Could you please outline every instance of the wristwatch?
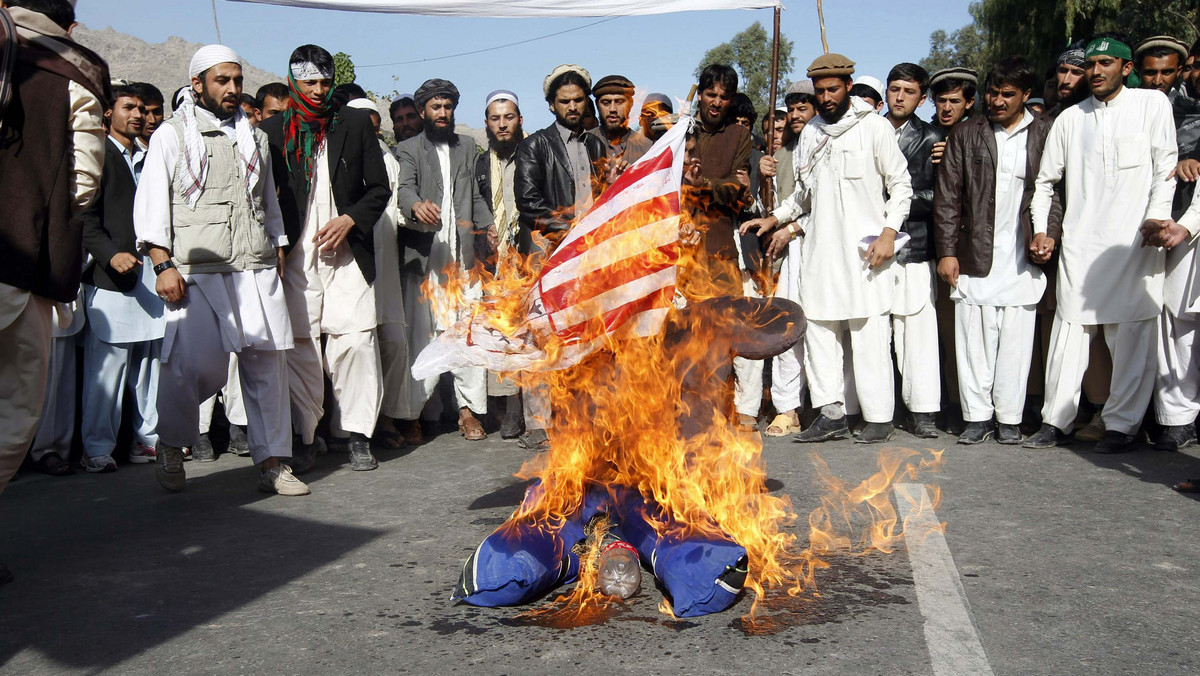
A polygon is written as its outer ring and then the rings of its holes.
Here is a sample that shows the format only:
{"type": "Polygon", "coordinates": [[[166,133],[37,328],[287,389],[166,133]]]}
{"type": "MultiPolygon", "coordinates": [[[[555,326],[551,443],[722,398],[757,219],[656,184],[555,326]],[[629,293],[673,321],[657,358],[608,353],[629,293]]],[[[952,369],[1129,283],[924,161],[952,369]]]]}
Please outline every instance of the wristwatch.
{"type": "Polygon", "coordinates": [[[167,270],[175,268],[173,262],[169,259],[165,261],[154,266],[153,270],[156,275],[160,275],[167,270]]]}

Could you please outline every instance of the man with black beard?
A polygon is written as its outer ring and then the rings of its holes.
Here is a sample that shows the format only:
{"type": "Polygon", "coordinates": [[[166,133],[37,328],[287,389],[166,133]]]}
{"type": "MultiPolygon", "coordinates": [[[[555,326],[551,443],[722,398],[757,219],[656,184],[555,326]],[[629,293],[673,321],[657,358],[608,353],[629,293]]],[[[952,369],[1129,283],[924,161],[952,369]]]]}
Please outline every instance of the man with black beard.
{"type": "MultiPolygon", "coordinates": [[[[446,315],[466,311],[470,302],[480,298],[481,284],[468,276],[494,222],[474,177],[475,144],[471,137],[455,133],[455,111],[461,95],[453,83],[437,78],[425,81],[416,91],[414,98],[423,118],[423,132],[396,145],[394,153],[400,164],[398,198],[399,212],[406,220],[400,237],[403,245],[402,282],[410,340],[410,357],[414,359],[433,338],[449,328],[446,315]],[[452,280],[462,285],[463,297],[451,298],[442,292],[452,280]],[[432,298],[422,300],[421,286],[427,283],[434,288],[432,298]],[[434,311],[433,304],[450,305],[434,311]]],[[[458,410],[458,430],[469,441],[481,440],[487,437],[477,416],[487,412],[487,371],[479,366],[453,370],[454,396],[458,410]]],[[[420,414],[436,418],[441,412],[440,397],[433,398],[434,405],[426,406],[433,396],[440,377],[435,376],[420,381],[410,380],[409,410],[397,419],[407,440],[420,439],[420,414]]]]}
{"type": "Polygon", "coordinates": [[[199,405],[225,384],[230,352],[239,353],[241,388],[247,408],[250,452],[260,471],[259,490],[286,495],[303,495],[309,492],[284,463],[291,455],[286,352],[294,345],[281,279],[283,252],[288,240],[278,204],[267,136],[247,121],[237,104],[242,88],[240,57],[226,46],[210,45],[197,50],[188,69],[193,83],[173,117],[152,138],[134,200],[134,225],[139,249],[149,255],[156,277],[156,292],[167,304],[157,404],[158,414],[157,479],[169,491],[184,490],[183,448],[194,446],[199,436],[199,405]]]}
{"type": "Polygon", "coordinates": [[[620,75],[608,75],[597,82],[592,92],[599,114],[599,126],[589,132],[597,136],[607,144],[608,156],[628,165],[632,165],[651,148],[652,144],[644,135],[632,132],[628,121],[633,102],[635,87],[631,81],[620,75]]]}
{"type": "Polygon", "coordinates": [[[1085,56],[1084,51],[1087,44],[1083,41],[1078,41],[1071,44],[1058,57],[1055,72],[1057,104],[1047,112],[1052,118],[1056,118],[1064,110],[1084,100],[1089,96],[1089,92],[1084,68],[1085,62],[1085,56]]]}

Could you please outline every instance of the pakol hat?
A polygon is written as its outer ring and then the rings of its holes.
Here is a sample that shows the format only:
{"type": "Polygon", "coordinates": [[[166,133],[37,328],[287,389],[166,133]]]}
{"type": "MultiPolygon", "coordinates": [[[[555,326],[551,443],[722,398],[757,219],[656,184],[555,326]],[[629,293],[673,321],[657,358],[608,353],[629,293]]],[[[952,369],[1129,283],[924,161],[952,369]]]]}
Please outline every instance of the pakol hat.
{"type": "Polygon", "coordinates": [[[813,80],[825,77],[847,77],[853,75],[855,71],[855,63],[846,56],[835,53],[828,53],[817,58],[808,66],[807,76],[813,80]]]}
{"type": "Polygon", "coordinates": [[[590,74],[587,70],[580,66],[573,64],[562,64],[553,69],[549,75],[544,79],[543,90],[546,97],[550,97],[550,87],[554,80],[560,76],[568,72],[574,72],[581,76],[590,90],[592,81],[590,74]]]}
{"type": "Polygon", "coordinates": [[[595,99],[605,95],[620,94],[631,96],[634,94],[635,88],[632,82],[626,77],[619,75],[608,75],[596,82],[592,89],[592,93],[595,99]]]}
{"type": "Polygon", "coordinates": [[[801,95],[805,94],[810,95],[815,95],[815,90],[811,80],[804,79],[806,80],[799,80],[791,83],[786,90],[785,94],[785,98],[795,95],[801,95]]]}
{"type": "Polygon", "coordinates": [[[941,81],[948,80],[960,80],[968,82],[974,86],[978,86],[978,73],[973,69],[962,67],[953,67],[940,70],[936,72],[931,76],[929,84],[931,88],[941,81]]]}
{"type": "Polygon", "coordinates": [[[1134,51],[1134,60],[1139,60],[1143,52],[1156,47],[1166,48],[1174,51],[1180,55],[1180,63],[1186,61],[1189,55],[1189,46],[1183,42],[1171,36],[1160,35],[1148,38],[1137,45],[1134,51]]]}

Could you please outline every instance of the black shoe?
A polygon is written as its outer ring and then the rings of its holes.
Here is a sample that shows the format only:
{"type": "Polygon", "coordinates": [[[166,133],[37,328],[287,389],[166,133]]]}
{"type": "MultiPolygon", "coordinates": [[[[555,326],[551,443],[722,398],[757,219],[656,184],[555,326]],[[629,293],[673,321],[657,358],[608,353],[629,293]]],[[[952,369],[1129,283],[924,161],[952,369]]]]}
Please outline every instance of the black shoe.
{"type": "Polygon", "coordinates": [[[912,413],[910,420],[910,431],[916,438],[929,439],[938,438],[939,432],[936,423],[937,413],[912,413]]]}
{"type": "Polygon", "coordinates": [[[212,462],[216,460],[216,455],[208,434],[200,434],[196,443],[191,450],[192,459],[199,462],[212,462]]]}
{"type": "Polygon", "coordinates": [[[369,471],[378,468],[378,462],[373,456],[370,449],[370,439],[359,433],[352,433],[350,439],[348,446],[351,462],[351,469],[355,471],[369,471]]]}
{"type": "Polygon", "coordinates": [[[894,426],[890,423],[874,423],[868,422],[855,440],[855,443],[862,444],[882,443],[890,440],[894,432],[894,426]]]}
{"type": "Polygon", "coordinates": [[[1104,454],[1117,454],[1129,452],[1135,450],[1139,444],[1138,439],[1134,436],[1115,431],[1106,431],[1102,439],[1096,445],[1093,449],[1094,452],[1104,454]]]}
{"type": "Polygon", "coordinates": [[[957,443],[963,445],[973,445],[981,443],[992,437],[995,428],[991,421],[984,422],[969,422],[963,432],[958,437],[957,443]]]}
{"type": "Polygon", "coordinates": [[[550,444],[546,431],[542,429],[530,429],[518,438],[518,444],[521,448],[537,452],[543,452],[549,450],[550,444]]]}
{"type": "Polygon", "coordinates": [[[1043,423],[1040,429],[1035,433],[1024,440],[1022,446],[1026,448],[1043,449],[1071,443],[1072,439],[1071,437],[1052,425],[1043,423]]]}
{"type": "Polygon", "coordinates": [[[1193,424],[1178,426],[1164,426],[1155,444],[1155,449],[1167,451],[1177,451],[1197,444],[1196,426],[1193,424]]]}
{"type": "Polygon", "coordinates": [[[500,434],[503,439],[514,439],[520,437],[524,430],[524,417],[521,396],[519,393],[505,398],[505,415],[500,428],[500,434]]]}
{"type": "Polygon", "coordinates": [[[250,450],[245,428],[231,423],[229,426],[229,438],[228,451],[240,457],[246,457],[250,455],[250,450]]]}
{"type": "Polygon", "coordinates": [[[793,441],[799,443],[811,443],[848,438],[850,435],[846,415],[836,419],[827,418],[824,414],[820,414],[810,427],[793,436],[793,441]]]}
{"type": "Polygon", "coordinates": [[[1004,445],[1016,445],[1021,443],[1022,437],[1019,426],[1014,424],[1006,424],[1000,423],[998,427],[996,438],[997,442],[1004,445]]]}
{"type": "Polygon", "coordinates": [[[289,462],[285,462],[291,469],[293,475],[298,475],[306,473],[311,470],[315,463],[316,455],[316,444],[304,444],[301,435],[294,433],[293,438],[292,457],[289,462]]]}

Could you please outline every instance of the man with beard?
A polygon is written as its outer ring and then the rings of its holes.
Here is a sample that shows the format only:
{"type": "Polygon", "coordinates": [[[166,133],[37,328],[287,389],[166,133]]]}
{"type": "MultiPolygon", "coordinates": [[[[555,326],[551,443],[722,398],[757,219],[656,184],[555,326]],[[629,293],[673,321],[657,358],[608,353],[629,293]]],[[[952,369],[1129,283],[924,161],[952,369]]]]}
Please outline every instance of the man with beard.
{"type": "Polygon", "coordinates": [[[412,96],[408,94],[404,94],[392,101],[389,107],[389,116],[392,122],[394,134],[397,143],[410,139],[423,131],[423,118],[412,96]]]}
{"type": "Polygon", "coordinates": [[[256,93],[256,97],[260,114],[260,122],[264,122],[286,110],[290,101],[288,86],[280,82],[273,82],[260,87],[256,93]]]}
{"type": "Polygon", "coordinates": [[[226,46],[212,45],[198,49],[188,66],[193,85],[176,112],[152,138],[134,201],[134,225],[140,249],[149,254],[156,278],[156,292],[166,303],[166,327],[162,350],[157,406],[158,415],[157,480],[167,491],[182,491],[186,485],[182,448],[193,446],[198,438],[200,402],[215,394],[226,381],[230,352],[239,353],[240,379],[248,416],[248,439],[252,458],[259,468],[259,490],[284,495],[304,495],[310,491],[281,461],[291,456],[286,353],[293,343],[281,276],[286,237],[277,199],[267,136],[248,122],[237,105],[242,86],[241,58],[226,46]]]}
{"type": "MultiPolygon", "coordinates": [[[[462,284],[465,302],[480,299],[480,282],[467,276],[477,261],[476,251],[486,251],[486,236],[494,221],[474,179],[475,144],[471,137],[455,133],[455,110],[459,101],[459,91],[452,82],[436,78],[425,81],[415,92],[414,98],[423,118],[423,132],[398,144],[394,151],[400,165],[398,200],[400,214],[407,219],[400,237],[404,248],[402,274],[410,354],[414,359],[427,344],[450,327],[444,323],[448,309],[455,314],[466,309],[442,292],[451,281],[462,284]],[[422,301],[421,285],[428,283],[433,287],[433,297],[422,301]],[[446,308],[431,306],[455,302],[456,306],[446,308]]],[[[459,432],[470,442],[487,438],[478,417],[487,412],[487,370],[480,367],[468,367],[452,371],[459,432]]],[[[426,406],[437,388],[439,377],[435,376],[419,381],[410,378],[409,410],[399,417],[405,438],[419,438],[420,415],[440,416],[440,396],[433,406],[426,406]]]]}
{"type": "Polygon", "coordinates": [[[752,144],[750,129],[735,122],[729,111],[737,93],[738,75],[729,65],[710,64],[701,71],[698,83],[699,107],[695,156],[700,161],[703,184],[694,191],[697,206],[692,218],[701,234],[699,246],[686,248],[683,255],[689,260],[681,272],[680,289],[685,296],[740,296],[743,292],[743,283],[737,260],[738,256],[735,234],[739,212],[750,200],[747,187],[739,176],[739,171],[748,176],[752,144]]]}
{"type": "Polygon", "coordinates": [[[1050,109],[1049,114],[1052,118],[1057,118],[1064,110],[1081,102],[1089,96],[1089,92],[1084,68],[1085,64],[1084,53],[1086,46],[1086,41],[1077,41],[1068,46],[1058,57],[1055,73],[1057,103],[1050,109]]]}
{"type": "Polygon", "coordinates": [[[1037,264],[1048,262],[1054,243],[1061,238],[1061,208],[1056,204],[1049,218],[1047,232],[1034,234],[1028,211],[1043,148],[1052,120],[1024,109],[1036,81],[1030,64],[1018,56],[999,61],[986,79],[986,114],[957,125],[949,137],[946,155],[938,171],[935,213],[939,273],[954,290],[958,386],[966,426],[957,443],[978,444],[995,435],[1001,444],[1019,444],[1034,339],[1036,306],[1046,288],[1045,274],[1037,264]],[[985,148],[994,161],[973,162],[978,151],[985,148]]]}
{"type": "Polygon", "coordinates": [[[608,156],[614,160],[630,166],[634,163],[651,148],[652,144],[644,135],[633,132],[629,127],[629,115],[632,108],[635,88],[631,81],[621,75],[609,75],[600,79],[592,90],[599,116],[599,126],[589,132],[596,135],[607,144],[608,156]]]}
{"type": "Polygon", "coordinates": [[[1138,233],[1156,232],[1170,215],[1177,151],[1170,102],[1158,92],[1128,89],[1122,84],[1133,69],[1132,51],[1125,41],[1110,33],[1092,38],[1085,52],[1090,98],[1060,114],[1046,142],[1031,208],[1034,233],[1047,233],[1055,184],[1065,180],[1067,198],[1057,277],[1057,304],[1046,376],[1042,428],[1024,442],[1027,448],[1048,448],[1063,442],[1073,425],[1090,343],[1103,336],[1112,356],[1113,372],[1102,416],[1106,432],[1093,450],[1105,454],[1134,450],[1137,432],[1154,388],[1156,327],[1163,309],[1163,251],[1137,244],[1138,233]]]}
{"type": "Polygon", "coordinates": [[[84,337],[82,418],[83,466],[90,472],[107,472],[117,469],[112,456],[116,447],[126,391],[132,395],[134,438],[127,457],[132,464],[154,463],[157,438],[157,393],[159,378],[159,357],[164,329],[162,300],[155,294],[155,278],[149,258],[137,253],[133,216],[134,197],[146,154],[137,143],[143,129],[144,117],[138,92],[133,86],[120,86],[113,89],[113,103],[106,113],[109,135],[99,196],[82,216],[84,222],[83,243],[92,260],[84,272],[84,305],[89,321],[84,337]]]}
{"type": "Polygon", "coordinates": [[[796,189],[771,216],[744,223],[743,231],[757,228],[760,235],[809,213],[809,222],[802,246],[800,297],[808,322],[804,359],[813,406],[822,410],[812,426],[794,438],[801,443],[849,437],[846,419],[844,367],[847,333],[851,349],[849,360],[865,424],[857,443],[886,442],[893,434],[894,397],[890,321],[896,270],[890,263],[895,254],[895,239],[908,215],[912,192],[905,159],[896,141],[894,128],[864,100],[848,95],[855,64],[843,55],[830,53],[816,59],[808,69],[819,104],[819,116],[804,127],[795,153],[796,189]]]}
{"type": "Polygon", "coordinates": [[[902,400],[910,412],[909,428],[917,438],[937,438],[936,416],[940,409],[941,389],[937,318],[935,308],[935,252],[932,220],[936,169],[932,159],[933,146],[943,140],[943,133],[936,127],[920,120],[914,113],[924,103],[929,76],[926,70],[914,63],[900,63],[889,72],[885,94],[888,110],[886,117],[895,129],[896,139],[906,160],[913,194],[909,213],[902,230],[910,236],[908,244],[896,254],[898,287],[892,304],[892,327],[897,364],[902,382],[902,400]]]}
{"type": "Polygon", "coordinates": [[[135,83],[131,85],[141,101],[144,109],[144,123],[138,141],[144,150],[148,147],[150,138],[164,120],[164,98],[162,92],[151,83],[135,83]]]}
{"type": "Polygon", "coordinates": [[[1157,90],[1169,95],[1179,84],[1183,66],[1188,57],[1188,46],[1180,40],[1169,36],[1161,35],[1148,38],[1139,43],[1134,52],[1134,59],[1141,82],[1141,88],[1157,90]]]}
{"type": "Polygon", "coordinates": [[[295,48],[288,61],[289,108],[261,125],[269,138],[280,203],[290,247],[286,252],[284,286],[296,344],[287,356],[297,472],[310,469],[317,453],[316,428],[324,413],[324,381],[328,374],[336,407],[329,429],[334,439],[347,439],[352,471],[370,471],[378,466],[369,445],[381,408],[382,382],[374,282],[376,275],[373,229],[387,205],[390,191],[387,173],[368,113],[350,108],[336,109],[332,100],[333,58],[324,48],[310,44],[295,48]]]}

